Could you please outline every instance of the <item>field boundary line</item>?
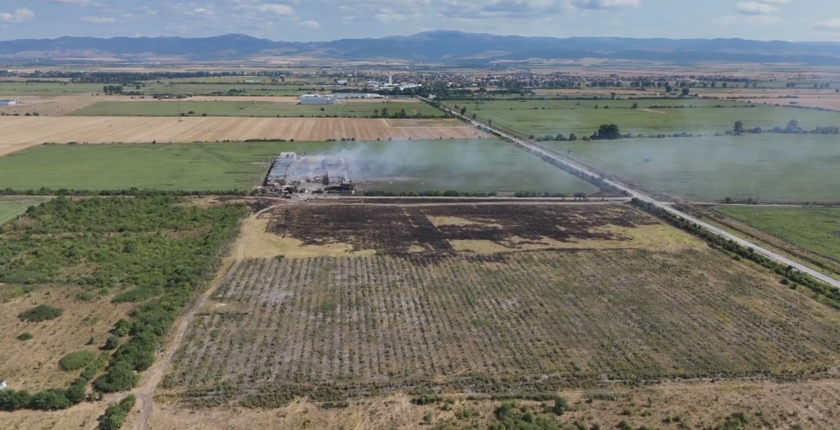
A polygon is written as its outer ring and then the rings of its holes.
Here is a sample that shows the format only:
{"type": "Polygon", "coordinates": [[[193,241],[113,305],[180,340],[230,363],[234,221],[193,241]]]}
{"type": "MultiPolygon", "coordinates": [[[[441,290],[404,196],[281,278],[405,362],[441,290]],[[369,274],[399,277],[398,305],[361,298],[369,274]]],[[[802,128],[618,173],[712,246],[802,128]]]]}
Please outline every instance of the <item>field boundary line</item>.
{"type": "MultiPolygon", "coordinates": [[[[141,407],[136,430],[146,430],[153,411],[153,395],[180,346],[193,319],[195,314],[218,288],[228,282],[237,271],[244,258],[245,243],[244,241],[237,246],[236,259],[223,277],[208,288],[179,319],[169,336],[174,336],[161,357],[156,360],[149,372],[150,378],[144,386],[137,388],[132,392],[141,400],[141,407]]],[[[244,234],[239,237],[247,237],[254,225],[257,218],[263,213],[279,206],[275,205],[263,209],[248,217],[244,234]]]]}

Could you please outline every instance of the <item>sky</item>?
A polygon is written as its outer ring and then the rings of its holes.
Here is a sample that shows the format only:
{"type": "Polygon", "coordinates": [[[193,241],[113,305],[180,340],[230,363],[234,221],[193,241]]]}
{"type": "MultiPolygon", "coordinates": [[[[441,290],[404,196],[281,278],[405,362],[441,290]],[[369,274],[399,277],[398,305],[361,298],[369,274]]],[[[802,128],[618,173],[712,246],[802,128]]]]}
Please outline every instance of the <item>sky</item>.
{"type": "Polygon", "coordinates": [[[0,0],[0,40],[70,36],[109,37],[170,36],[201,37],[238,33],[274,40],[293,41],[312,41],[404,35],[433,30],[452,30],[511,35],[566,37],[582,36],[696,38],[734,37],[759,40],[840,41],[840,1],[836,0],[467,0],[209,0],[190,1],[170,0],[0,0]]]}

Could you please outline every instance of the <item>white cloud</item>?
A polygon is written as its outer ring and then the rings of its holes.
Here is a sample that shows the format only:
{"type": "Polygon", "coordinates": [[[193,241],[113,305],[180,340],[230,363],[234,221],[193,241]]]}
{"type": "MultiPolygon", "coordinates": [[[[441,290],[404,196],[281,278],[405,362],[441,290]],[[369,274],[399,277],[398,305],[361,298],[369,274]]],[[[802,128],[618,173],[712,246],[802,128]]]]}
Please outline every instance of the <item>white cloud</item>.
{"type": "Polygon", "coordinates": [[[823,31],[840,31],[840,19],[833,19],[829,20],[816,23],[814,26],[815,29],[823,31]]]}
{"type": "Polygon", "coordinates": [[[320,24],[318,22],[311,20],[306,20],[308,21],[303,21],[297,24],[301,26],[312,29],[316,29],[320,28],[320,24]]]}
{"type": "Polygon", "coordinates": [[[84,16],[82,20],[90,23],[101,24],[106,24],[115,23],[117,19],[110,17],[88,16],[84,16]]]}
{"type": "Polygon", "coordinates": [[[762,25],[775,24],[781,21],[779,17],[771,15],[754,15],[740,16],[730,15],[715,19],[713,22],[714,25],[720,27],[732,27],[748,25],[762,25]]]}
{"type": "Polygon", "coordinates": [[[641,0],[573,0],[572,5],[578,8],[587,9],[610,9],[633,8],[639,7],[641,4],[641,0]]]}
{"type": "Polygon", "coordinates": [[[760,0],[757,2],[761,3],[768,4],[785,4],[789,3],[789,0],[760,0]]]}
{"type": "Polygon", "coordinates": [[[294,9],[288,5],[282,4],[261,4],[257,6],[256,5],[256,9],[263,13],[279,16],[294,16],[294,9]]]}
{"type": "Polygon", "coordinates": [[[768,3],[764,2],[748,2],[744,3],[739,3],[736,7],[736,11],[742,14],[749,15],[768,15],[777,13],[779,11],[778,7],[768,3]]]}
{"type": "Polygon", "coordinates": [[[27,8],[23,7],[24,8],[19,8],[13,13],[0,13],[0,22],[13,23],[22,23],[26,22],[31,21],[35,18],[35,14],[27,8]]]}

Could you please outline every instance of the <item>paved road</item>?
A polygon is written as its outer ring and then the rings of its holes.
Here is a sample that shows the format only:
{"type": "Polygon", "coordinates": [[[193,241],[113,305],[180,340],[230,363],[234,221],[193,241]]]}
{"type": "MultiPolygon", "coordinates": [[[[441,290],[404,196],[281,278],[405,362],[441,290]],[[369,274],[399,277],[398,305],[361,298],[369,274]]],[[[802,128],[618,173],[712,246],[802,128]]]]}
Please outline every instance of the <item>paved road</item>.
{"type": "MultiPolygon", "coordinates": [[[[670,205],[659,201],[652,197],[636,190],[624,184],[610,180],[604,179],[606,183],[627,192],[633,197],[652,204],[662,209],[692,222],[711,232],[745,247],[751,248],[756,252],[764,256],[787,266],[791,266],[797,270],[834,287],[840,289],[840,282],[826,275],[755,244],[718,228],[676,209],[670,205]]],[[[527,148],[535,153],[550,157],[574,169],[592,176],[599,177],[599,174],[575,162],[555,153],[551,153],[543,148],[482,123],[462,115],[458,112],[444,108],[452,114],[465,120],[477,127],[488,129],[501,136],[527,148]]]]}

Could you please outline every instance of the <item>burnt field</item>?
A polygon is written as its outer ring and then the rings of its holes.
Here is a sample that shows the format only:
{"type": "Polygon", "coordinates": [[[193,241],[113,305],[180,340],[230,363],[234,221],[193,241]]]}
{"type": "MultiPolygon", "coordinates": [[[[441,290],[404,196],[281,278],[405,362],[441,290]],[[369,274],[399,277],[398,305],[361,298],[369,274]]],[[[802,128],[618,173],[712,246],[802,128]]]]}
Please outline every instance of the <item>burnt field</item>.
{"type": "Polygon", "coordinates": [[[468,205],[434,206],[292,205],[266,213],[263,235],[309,249],[306,253],[245,259],[197,315],[163,383],[162,395],[194,407],[228,404],[275,408],[303,395],[318,403],[390,393],[437,391],[468,394],[535,393],[575,387],[596,387],[655,382],[669,379],[767,377],[789,380],[829,374],[840,362],[840,315],[747,263],[738,261],[623,205],[468,205]],[[339,254],[330,251],[339,242],[347,247],[339,254]]]}
{"type": "Polygon", "coordinates": [[[583,241],[616,242],[630,242],[630,238],[617,233],[613,227],[632,228],[659,224],[653,218],[625,206],[613,205],[604,206],[592,205],[473,205],[466,204],[437,206],[409,205],[326,205],[314,210],[309,207],[291,207],[275,209],[270,215],[268,231],[280,237],[291,237],[301,241],[303,246],[316,246],[335,243],[352,245],[352,251],[375,250],[379,255],[412,256],[438,256],[455,255],[457,244],[486,242],[514,251],[536,246],[543,248],[570,248],[583,241]]]}

